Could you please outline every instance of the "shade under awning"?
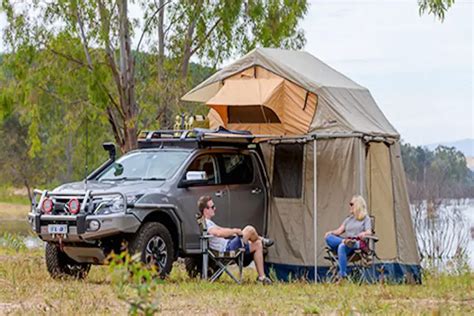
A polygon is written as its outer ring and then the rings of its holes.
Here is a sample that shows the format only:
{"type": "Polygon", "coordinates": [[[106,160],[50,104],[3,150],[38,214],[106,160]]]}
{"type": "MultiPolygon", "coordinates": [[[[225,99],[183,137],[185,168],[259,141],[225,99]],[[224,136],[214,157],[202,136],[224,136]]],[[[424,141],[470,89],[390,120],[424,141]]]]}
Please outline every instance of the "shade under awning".
{"type": "Polygon", "coordinates": [[[208,105],[229,105],[234,106],[263,105],[267,103],[271,98],[283,85],[284,80],[280,78],[275,79],[256,79],[234,80],[227,80],[219,91],[205,103],[208,105]]]}

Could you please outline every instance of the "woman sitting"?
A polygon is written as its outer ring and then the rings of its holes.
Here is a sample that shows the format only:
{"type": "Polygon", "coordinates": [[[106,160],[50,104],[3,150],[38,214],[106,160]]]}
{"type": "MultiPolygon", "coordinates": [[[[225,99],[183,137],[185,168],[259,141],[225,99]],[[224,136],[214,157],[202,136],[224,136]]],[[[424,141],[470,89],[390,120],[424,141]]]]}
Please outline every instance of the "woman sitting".
{"type": "Polygon", "coordinates": [[[332,250],[337,251],[339,263],[339,279],[343,279],[347,277],[347,257],[356,249],[366,248],[364,238],[372,234],[371,222],[367,212],[366,202],[362,196],[357,195],[352,198],[350,204],[350,215],[343,222],[340,227],[325,234],[325,239],[327,244],[332,250]]]}

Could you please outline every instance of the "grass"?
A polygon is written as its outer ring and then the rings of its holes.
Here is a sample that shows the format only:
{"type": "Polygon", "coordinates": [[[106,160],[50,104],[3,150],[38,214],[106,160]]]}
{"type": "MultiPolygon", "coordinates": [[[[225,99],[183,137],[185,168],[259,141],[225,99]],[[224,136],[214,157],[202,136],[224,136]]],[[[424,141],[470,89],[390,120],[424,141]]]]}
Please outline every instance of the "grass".
{"type": "MultiPolygon", "coordinates": [[[[243,285],[236,285],[226,275],[213,284],[188,278],[182,264],[176,263],[169,279],[159,283],[152,295],[158,298],[159,306],[162,314],[200,314],[223,315],[258,314],[373,314],[474,314],[474,276],[472,272],[456,276],[427,274],[422,285],[359,285],[348,283],[339,286],[331,284],[312,284],[304,282],[276,283],[271,286],[264,286],[255,283],[256,274],[251,268],[245,269],[245,281],[243,285]]],[[[129,308],[128,304],[119,298],[119,291],[109,268],[104,266],[94,266],[86,280],[81,281],[72,279],[54,280],[49,277],[45,267],[43,249],[30,249],[18,246],[22,239],[12,234],[4,234],[3,240],[0,244],[0,314],[32,315],[53,314],[108,314],[125,315],[129,308]]],[[[18,222],[24,223],[29,209],[27,205],[0,203],[0,224],[18,222]]],[[[0,235],[4,232],[0,226],[0,235]]]]}
{"type": "Polygon", "coordinates": [[[8,203],[4,202],[0,202],[0,218],[2,221],[7,220],[26,220],[27,215],[30,210],[31,207],[28,203],[27,205],[21,204],[8,203]]]}
{"type": "MultiPolygon", "coordinates": [[[[255,273],[251,268],[245,270],[245,283],[241,286],[234,284],[227,276],[212,284],[188,278],[182,265],[177,262],[169,279],[159,284],[155,294],[158,298],[160,311],[165,314],[213,314],[218,315],[257,314],[362,314],[372,313],[393,314],[474,314],[474,274],[468,273],[460,276],[428,275],[425,279],[423,285],[359,285],[348,283],[343,285],[321,284],[316,285],[303,282],[285,283],[276,283],[270,287],[254,283],[255,273]]],[[[116,288],[111,280],[111,274],[107,267],[95,266],[86,280],[81,281],[69,279],[55,281],[48,276],[44,263],[43,250],[15,249],[4,245],[0,250],[0,314],[10,313],[23,315],[80,313],[81,314],[126,314],[129,306],[118,298],[116,288]]]]}
{"type": "Polygon", "coordinates": [[[29,205],[30,203],[26,189],[17,189],[0,185],[0,201],[7,203],[19,204],[22,205],[29,205]]]}

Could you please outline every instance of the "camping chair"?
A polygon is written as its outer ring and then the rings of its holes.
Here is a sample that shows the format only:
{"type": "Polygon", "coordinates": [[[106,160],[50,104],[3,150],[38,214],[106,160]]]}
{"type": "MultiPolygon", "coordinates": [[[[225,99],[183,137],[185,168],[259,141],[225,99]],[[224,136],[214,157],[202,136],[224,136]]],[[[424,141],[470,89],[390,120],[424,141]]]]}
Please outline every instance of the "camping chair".
{"type": "Polygon", "coordinates": [[[242,243],[242,247],[234,251],[224,252],[215,251],[209,247],[209,239],[213,236],[209,234],[208,235],[206,223],[204,217],[199,214],[197,216],[197,221],[199,225],[201,233],[200,241],[201,247],[201,252],[203,257],[202,268],[202,272],[201,277],[206,280],[208,279],[209,258],[214,262],[218,269],[209,277],[210,282],[213,282],[219,278],[225,271],[237,284],[241,284],[242,280],[244,261],[245,249],[242,243]],[[229,269],[229,266],[234,263],[237,264],[239,271],[239,277],[235,277],[229,269]]]}
{"type": "MultiPolygon", "coordinates": [[[[365,240],[367,247],[365,250],[359,249],[354,250],[348,257],[348,267],[349,277],[354,280],[358,280],[361,284],[364,281],[368,283],[373,281],[373,276],[375,276],[375,261],[380,259],[377,255],[375,249],[375,243],[379,240],[375,233],[375,217],[370,216],[372,227],[372,235],[366,237],[365,240]]],[[[334,250],[328,246],[325,247],[326,254],[325,259],[327,259],[330,263],[329,269],[327,273],[329,282],[334,282],[338,276],[339,264],[337,250],[334,250]]]]}

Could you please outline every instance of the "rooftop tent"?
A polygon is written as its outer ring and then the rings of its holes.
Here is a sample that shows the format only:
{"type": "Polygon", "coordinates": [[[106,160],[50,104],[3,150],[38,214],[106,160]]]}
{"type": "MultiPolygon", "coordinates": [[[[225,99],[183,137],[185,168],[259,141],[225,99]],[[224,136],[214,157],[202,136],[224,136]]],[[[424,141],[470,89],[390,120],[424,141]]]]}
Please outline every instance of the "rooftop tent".
{"type": "MultiPolygon", "coordinates": [[[[280,105],[289,116],[289,121],[281,121],[286,129],[271,134],[284,135],[290,135],[310,133],[314,131],[324,131],[329,133],[354,132],[384,136],[398,137],[399,135],[380,110],[367,89],[359,85],[313,56],[310,53],[268,48],[257,48],[233,63],[223,68],[183,96],[182,100],[206,103],[230,80],[240,80],[274,78],[280,78],[284,80],[284,91],[279,100],[280,105]],[[300,120],[298,125],[291,124],[292,120],[300,120]]],[[[211,111],[209,119],[211,127],[224,123],[224,118],[211,111]]],[[[240,94],[245,95],[249,94],[244,90],[238,90],[240,94]]],[[[249,129],[253,132],[255,125],[248,125],[249,129]]]]}
{"type": "Polygon", "coordinates": [[[261,146],[271,186],[270,208],[267,220],[267,234],[277,241],[266,256],[266,269],[273,269],[280,280],[286,280],[290,277],[314,279],[316,274],[323,279],[328,267],[324,257],[324,233],[339,226],[348,213],[347,204],[353,194],[362,194],[368,203],[369,213],[375,217],[376,231],[380,238],[377,247],[387,277],[399,281],[410,277],[421,282],[419,259],[410,213],[404,172],[400,155],[399,135],[385,117],[366,88],[359,85],[308,53],[266,48],[259,48],[220,70],[186,94],[182,100],[206,103],[210,107],[209,118],[211,128],[222,126],[229,129],[246,130],[261,136],[261,146]]]}

